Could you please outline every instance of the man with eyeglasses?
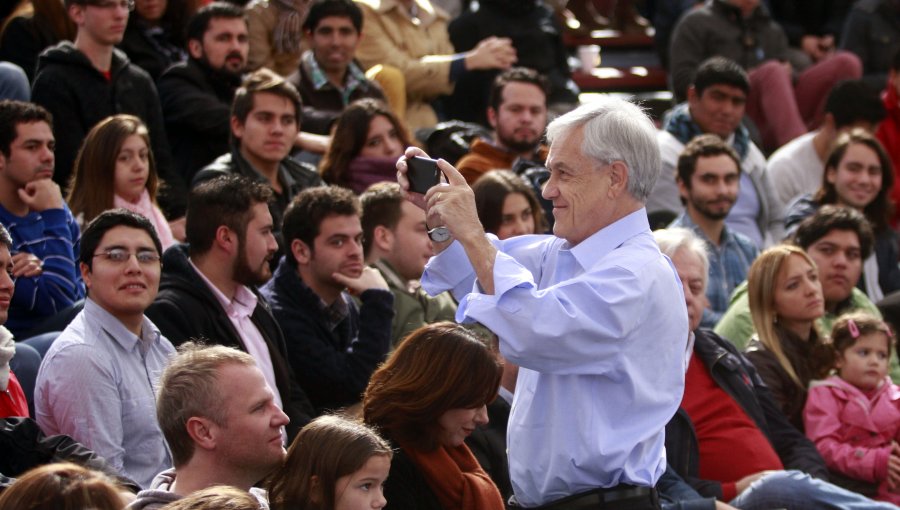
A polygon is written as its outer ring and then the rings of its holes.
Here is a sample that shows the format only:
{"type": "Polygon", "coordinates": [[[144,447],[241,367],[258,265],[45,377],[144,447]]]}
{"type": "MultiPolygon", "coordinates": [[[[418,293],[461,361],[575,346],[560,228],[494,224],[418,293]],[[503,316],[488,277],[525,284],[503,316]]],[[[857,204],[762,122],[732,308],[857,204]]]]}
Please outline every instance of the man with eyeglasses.
{"type": "Polygon", "coordinates": [[[89,292],[84,308],[54,342],[44,358],[38,374],[35,393],[36,420],[47,435],[66,434],[87,446],[106,459],[115,470],[147,488],[156,474],[172,466],[172,459],[155,416],[155,396],[161,374],[175,349],[143,313],[157,295],[161,270],[160,256],[161,244],[153,227],[145,217],[122,209],[116,209],[99,214],[83,231],[80,252],[80,270],[89,292]]]}
{"type": "Polygon", "coordinates": [[[74,161],[82,141],[91,128],[106,117],[116,114],[131,114],[140,118],[147,126],[159,176],[167,183],[168,189],[160,198],[160,203],[168,217],[176,218],[183,214],[186,193],[184,180],[174,174],[157,91],[151,78],[143,69],[131,63],[123,52],[114,47],[122,40],[130,12],[134,6],[133,0],[64,0],[69,16],[78,29],[74,42],[64,41],[46,50],[40,55],[32,90],[32,100],[49,110],[55,119],[54,132],[56,140],[56,172],[53,179],[63,187],[68,185],[74,161]]]}

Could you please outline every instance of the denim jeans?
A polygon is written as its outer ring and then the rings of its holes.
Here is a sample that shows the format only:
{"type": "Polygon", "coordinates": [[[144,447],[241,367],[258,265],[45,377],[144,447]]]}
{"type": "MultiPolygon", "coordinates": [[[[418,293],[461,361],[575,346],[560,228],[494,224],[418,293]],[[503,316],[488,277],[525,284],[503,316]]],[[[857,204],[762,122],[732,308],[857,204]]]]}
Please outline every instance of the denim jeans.
{"type": "Polygon", "coordinates": [[[795,470],[775,472],[756,481],[729,503],[734,506],[743,510],[770,510],[783,508],[793,510],[866,510],[897,509],[898,507],[890,503],[875,501],[827,482],[813,478],[806,474],[795,470]]]}

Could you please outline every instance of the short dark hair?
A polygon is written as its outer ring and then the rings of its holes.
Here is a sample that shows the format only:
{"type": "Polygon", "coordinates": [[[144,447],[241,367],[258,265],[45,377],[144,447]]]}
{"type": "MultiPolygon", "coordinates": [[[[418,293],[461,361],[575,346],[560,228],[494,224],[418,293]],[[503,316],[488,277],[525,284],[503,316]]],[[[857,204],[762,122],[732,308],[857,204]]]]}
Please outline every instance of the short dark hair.
{"type": "Polygon", "coordinates": [[[122,226],[145,231],[150,237],[158,254],[162,254],[162,245],[155,228],[147,218],[140,214],[121,208],[106,210],[94,218],[83,230],[80,240],[80,247],[79,260],[91,270],[94,254],[102,239],[108,231],[116,227],[122,226]]]}
{"type": "Polygon", "coordinates": [[[504,88],[510,83],[515,82],[531,84],[537,86],[543,93],[545,97],[545,103],[550,91],[550,87],[548,79],[543,75],[532,69],[521,67],[513,67],[499,74],[494,80],[491,87],[489,98],[489,106],[495,110],[499,109],[502,101],[502,96],[504,88]]]}
{"type": "Polygon", "coordinates": [[[739,156],[733,148],[719,136],[711,134],[702,134],[692,139],[684,148],[678,158],[676,168],[677,176],[686,187],[690,189],[692,176],[696,169],[696,165],[698,160],[703,157],[711,157],[721,155],[725,155],[731,158],[735,163],[740,174],[741,170],[741,164],[739,156]]]}
{"type": "Polygon", "coordinates": [[[698,96],[702,95],[706,88],[715,85],[726,84],[741,89],[745,94],[749,94],[750,88],[750,84],[748,75],[744,69],[738,64],[732,60],[719,56],[715,56],[708,59],[701,63],[696,72],[693,83],[695,91],[698,96]]]}
{"type": "MultiPolygon", "coordinates": [[[[294,240],[298,239],[306,244],[309,248],[310,252],[314,252],[314,240],[319,235],[321,222],[327,217],[335,215],[344,216],[359,215],[359,201],[352,191],[346,188],[335,186],[320,186],[306,189],[294,197],[284,213],[282,232],[287,252],[290,252],[290,247],[294,240]]],[[[288,255],[287,260],[293,265],[297,265],[294,257],[288,255]]]]}
{"type": "Polygon", "coordinates": [[[368,256],[372,245],[375,227],[383,226],[391,230],[395,229],[402,215],[402,205],[405,200],[402,190],[397,182],[381,182],[371,185],[360,197],[361,211],[361,223],[363,231],[363,249],[366,256],[368,256]]]}
{"type": "Polygon", "coordinates": [[[864,216],[858,211],[848,207],[833,205],[822,205],[814,215],[807,218],[799,225],[792,239],[795,244],[801,247],[804,251],[808,251],[810,246],[834,230],[849,231],[856,233],[859,240],[862,259],[866,259],[871,253],[874,241],[874,236],[871,226],[864,216]]]}
{"type": "Polygon", "coordinates": [[[246,17],[243,10],[239,7],[231,3],[221,1],[217,1],[209,4],[201,8],[189,19],[186,30],[187,40],[196,40],[201,41],[209,27],[211,20],[219,18],[232,19],[242,19],[246,21],[246,17]]]}
{"type": "Polygon", "coordinates": [[[295,87],[291,83],[267,68],[262,68],[248,75],[236,92],[233,101],[231,115],[237,118],[243,125],[246,121],[247,117],[254,107],[254,95],[261,93],[269,93],[289,100],[295,106],[295,114],[299,125],[302,108],[301,96],[295,87]]]}
{"type": "Polygon", "coordinates": [[[18,135],[17,129],[19,124],[41,122],[45,122],[52,128],[53,126],[52,115],[43,107],[33,103],[14,100],[2,100],[0,103],[0,152],[6,157],[10,157],[11,145],[18,135]]]}
{"type": "Polygon", "coordinates": [[[885,118],[885,109],[877,91],[861,80],[845,80],[834,86],[828,96],[825,105],[825,112],[833,115],[835,122],[835,127],[839,129],[860,122],[866,122],[875,125],[885,118]]]}
{"type": "Polygon", "coordinates": [[[213,245],[218,227],[223,225],[236,232],[240,243],[244,241],[247,225],[251,219],[253,206],[259,203],[267,204],[272,200],[273,191],[267,184],[247,177],[232,174],[222,176],[203,182],[191,190],[186,217],[185,233],[191,255],[200,255],[209,251],[213,245]]]}
{"type": "Polygon", "coordinates": [[[875,136],[863,129],[856,128],[839,136],[832,147],[826,160],[821,187],[814,196],[815,201],[821,204],[833,204],[838,202],[838,197],[835,185],[828,181],[828,170],[836,170],[844,157],[849,147],[855,144],[863,145],[873,151],[878,157],[882,175],[881,188],[873,200],[865,207],[863,211],[875,233],[881,233],[890,227],[890,219],[893,215],[894,207],[889,195],[893,187],[894,175],[892,162],[887,152],[875,136]]]}
{"type": "Polygon", "coordinates": [[[310,8],[302,28],[306,31],[314,31],[323,18],[330,17],[342,17],[349,18],[358,34],[362,31],[363,15],[361,10],[353,0],[316,0],[310,8]]]}
{"type": "Polygon", "coordinates": [[[0,245],[6,246],[8,249],[13,250],[13,241],[9,232],[6,227],[0,224],[0,245]]]}

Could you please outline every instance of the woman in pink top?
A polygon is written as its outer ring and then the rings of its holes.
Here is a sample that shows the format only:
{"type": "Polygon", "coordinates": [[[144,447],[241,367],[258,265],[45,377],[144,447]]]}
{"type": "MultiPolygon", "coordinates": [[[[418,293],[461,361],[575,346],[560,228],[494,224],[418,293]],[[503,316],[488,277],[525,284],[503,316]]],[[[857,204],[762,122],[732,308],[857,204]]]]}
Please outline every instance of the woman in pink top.
{"type": "Polygon", "coordinates": [[[108,117],[96,125],[86,136],[75,162],[67,199],[70,209],[83,227],[103,211],[114,208],[124,208],[145,216],[154,225],[164,250],[183,239],[184,222],[183,218],[174,221],[170,224],[163,215],[156,201],[157,192],[161,183],[158,178],[146,126],[136,116],[120,114],[108,117]]]}

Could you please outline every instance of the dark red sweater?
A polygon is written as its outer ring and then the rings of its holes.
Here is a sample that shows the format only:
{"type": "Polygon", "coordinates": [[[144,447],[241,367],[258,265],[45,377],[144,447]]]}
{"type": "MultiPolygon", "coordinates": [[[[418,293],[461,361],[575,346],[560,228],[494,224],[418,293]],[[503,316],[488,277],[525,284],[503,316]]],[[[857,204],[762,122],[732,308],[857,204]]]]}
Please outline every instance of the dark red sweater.
{"type": "Polygon", "coordinates": [[[686,374],[685,391],[681,406],[687,413],[694,425],[699,446],[699,473],[702,478],[722,483],[723,500],[727,502],[737,495],[735,482],[751,474],[766,470],[782,470],[783,464],[767,438],[735,400],[717,385],[706,367],[696,354],[692,354],[690,365],[686,374]]]}

